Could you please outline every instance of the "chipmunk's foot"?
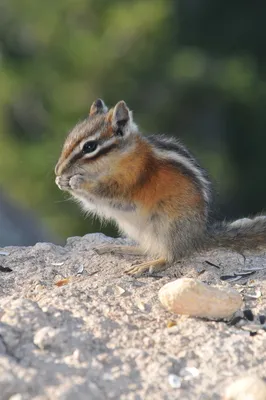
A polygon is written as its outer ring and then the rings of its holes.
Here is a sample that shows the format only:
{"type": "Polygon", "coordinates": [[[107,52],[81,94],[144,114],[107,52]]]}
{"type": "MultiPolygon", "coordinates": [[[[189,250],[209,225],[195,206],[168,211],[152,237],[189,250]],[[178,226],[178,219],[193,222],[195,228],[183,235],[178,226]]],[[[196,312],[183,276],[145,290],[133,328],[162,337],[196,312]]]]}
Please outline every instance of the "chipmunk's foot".
{"type": "Polygon", "coordinates": [[[84,184],[85,184],[86,180],[85,176],[78,174],[72,176],[69,181],[69,185],[72,190],[77,190],[82,189],[84,184]]]}
{"type": "Polygon", "coordinates": [[[117,245],[108,244],[104,244],[97,247],[93,248],[98,254],[104,254],[108,253],[115,254],[136,255],[140,255],[142,254],[141,250],[137,247],[133,246],[117,245]]]}
{"type": "Polygon", "coordinates": [[[70,190],[69,181],[69,177],[63,175],[61,176],[57,176],[55,180],[56,185],[58,186],[60,190],[65,191],[66,191],[70,190]]]}
{"type": "Polygon", "coordinates": [[[167,262],[165,259],[161,258],[160,259],[154,260],[137,265],[132,266],[131,268],[125,271],[125,273],[132,276],[137,277],[141,276],[143,273],[147,272],[151,274],[165,270],[167,267],[167,262]]]}

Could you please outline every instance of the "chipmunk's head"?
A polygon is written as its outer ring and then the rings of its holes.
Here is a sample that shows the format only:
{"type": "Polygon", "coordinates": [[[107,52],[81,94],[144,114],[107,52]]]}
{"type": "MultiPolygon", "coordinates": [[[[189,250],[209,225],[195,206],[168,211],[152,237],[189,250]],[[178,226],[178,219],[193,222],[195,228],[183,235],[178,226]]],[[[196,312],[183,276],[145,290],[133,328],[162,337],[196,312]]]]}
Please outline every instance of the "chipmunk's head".
{"type": "Polygon", "coordinates": [[[120,152],[126,151],[134,142],[134,137],[136,137],[137,127],[133,121],[131,112],[124,101],[120,101],[109,112],[102,99],[95,100],[90,109],[89,116],[83,121],[77,124],[69,134],[64,144],[61,155],[55,168],[55,174],[58,176],[65,175],[70,176],[74,174],[82,174],[87,173],[93,175],[97,175],[107,172],[116,159],[120,152]]]}

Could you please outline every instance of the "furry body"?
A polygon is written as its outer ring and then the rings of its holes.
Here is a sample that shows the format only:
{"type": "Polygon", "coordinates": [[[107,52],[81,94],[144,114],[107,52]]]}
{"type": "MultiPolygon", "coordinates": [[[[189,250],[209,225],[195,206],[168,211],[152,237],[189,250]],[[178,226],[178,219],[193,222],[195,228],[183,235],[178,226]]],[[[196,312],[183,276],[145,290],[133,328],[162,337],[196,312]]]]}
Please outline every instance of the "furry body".
{"type": "Polygon", "coordinates": [[[211,185],[206,173],[187,149],[176,140],[160,135],[143,137],[133,121],[131,113],[124,102],[120,102],[108,112],[103,102],[99,100],[92,105],[89,117],[77,125],[68,135],[56,168],[56,182],[61,189],[69,191],[85,210],[96,214],[101,217],[114,220],[117,224],[120,230],[139,243],[142,251],[156,258],[160,257],[170,263],[199,250],[214,247],[231,247],[238,250],[266,248],[266,216],[261,216],[252,220],[246,219],[231,223],[211,224],[209,218],[211,199],[211,185]]]}

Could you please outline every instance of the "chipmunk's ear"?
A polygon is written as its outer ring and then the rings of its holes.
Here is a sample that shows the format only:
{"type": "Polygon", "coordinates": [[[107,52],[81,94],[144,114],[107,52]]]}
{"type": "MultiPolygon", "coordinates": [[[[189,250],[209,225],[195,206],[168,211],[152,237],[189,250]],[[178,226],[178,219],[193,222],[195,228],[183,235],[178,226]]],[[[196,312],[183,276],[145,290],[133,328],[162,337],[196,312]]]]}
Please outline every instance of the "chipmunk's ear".
{"type": "Polygon", "coordinates": [[[117,135],[122,136],[126,135],[128,133],[132,132],[136,130],[136,126],[133,122],[132,117],[132,113],[128,108],[125,102],[123,101],[119,101],[114,108],[112,115],[112,125],[117,134],[117,135]]]}
{"type": "Polygon", "coordinates": [[[108,110],[108,109],[102,99],[96,99],[92,104],[90,109],[89,116],[93,116],[93,115],[106,113],[108,110]]]}

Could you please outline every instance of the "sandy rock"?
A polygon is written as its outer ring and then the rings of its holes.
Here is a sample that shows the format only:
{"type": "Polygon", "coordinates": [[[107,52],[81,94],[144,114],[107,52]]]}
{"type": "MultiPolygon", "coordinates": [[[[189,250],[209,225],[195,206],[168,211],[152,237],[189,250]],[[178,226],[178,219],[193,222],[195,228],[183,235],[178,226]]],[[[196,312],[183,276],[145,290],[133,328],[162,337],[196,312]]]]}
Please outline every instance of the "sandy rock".
{"type": "Polygon", "coordinates": [[[37,331],[33,339],[34,344],[40,349],[43,350],[50,349],[52,350],[56,348],[57,349],[61,350],[61,348],[64,344],[63,340],[62,340],[60,335],[60,331],[52,328],[53,327],[46,326],[37,331]]]}
{"type": "Polygon", "coordinates": [[[159,292],[159,298],[161,302],[168,310],[177,314],[181,314],[205,318],[214,319],[225,318],[229,317],[242,306],[242,299],[240,294],[235,290],[231,288],[221,287],[215,287],[209,286],[196,279],[182,278],[164,285],[159,292]]]}
{"type": "Polygon", "coordinates": [[[98,255],[94,248],[103,244],[133,244],[125,238],[114,239],[101,234],[90,234],[83,237],[70,238],[64,247],[51,244],[40,244],[30,247],[16,247],[0,248],[0,264],[4,269],[11,268],[11,272],[0,272],[0,400],[160,400],[179,399],[186,400],[221,400],[227,387],[235,376],[245,373],[264,377],[266,369],[266,334],[263,322],[259,322],[259,317],[264,317],[266,312],[266,254],[247,256],[243,266],[243,257],[236,253],[221,250],[198,255],[171,266],[158,277],[144,276],[136,279],[123,273],[133,264],[145,261],[145,257],[121,256],[110,254],[98,255]],[[158,300],[158,292],[163,285],[175,279],[177,274],[197,278],[200,272],[200,279],[213,286],[220,282],[220,275],[231,275],[244,269],[254,269],[254,274],[239,281],[246,308],[252,310],[254,321],[241,321],[241,327],[195,318],[176,318],[173,313],[171,319],[158,300]],[[262,324],[262,327],[256,334],[244,330],[245,324],[262,324]],[[56,282],[63,279],[70,280],[66,285],[56,286],[56,282]],[[220,267],[219,269],[206,264],[206,260],[220,267]],[[259,291],[259,298],[249,296],[259,291]]]}
{"type": "Polygon", "coordinates": [[[255,376],[251,377],[245,377],[238,380],[231,384],[227,389],[225,395],[224,400],[266,400],[266,383],[261,379],[255,376]]]}

